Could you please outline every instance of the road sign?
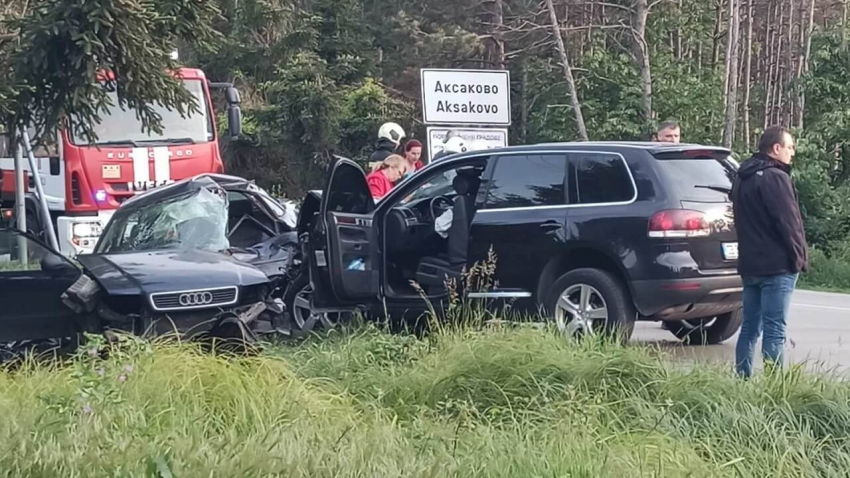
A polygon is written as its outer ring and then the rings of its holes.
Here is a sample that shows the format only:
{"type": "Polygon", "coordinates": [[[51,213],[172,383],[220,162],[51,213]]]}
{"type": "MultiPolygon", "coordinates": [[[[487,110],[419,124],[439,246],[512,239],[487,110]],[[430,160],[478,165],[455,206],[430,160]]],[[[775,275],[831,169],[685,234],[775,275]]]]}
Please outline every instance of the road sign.
{"type": "Polygon", "coordinates": [[[508,144],[508,130],[504,128],[460,128],[438,127],[427,127],[429,159],[432,159],[438,153],[443,150],[444,141],[449,131],[456,131],[460,136],[466,140],[468,146],[479,146],[488,149],[506,147],[508,144]]]}
{"type": "Polygon", "coordinates": [[[510,83],[509,72],[505,70],[467,70],[421,69],[421,77],[423,118],[426,124],[481,125],[511,125],[510,91],[510,83]]]}

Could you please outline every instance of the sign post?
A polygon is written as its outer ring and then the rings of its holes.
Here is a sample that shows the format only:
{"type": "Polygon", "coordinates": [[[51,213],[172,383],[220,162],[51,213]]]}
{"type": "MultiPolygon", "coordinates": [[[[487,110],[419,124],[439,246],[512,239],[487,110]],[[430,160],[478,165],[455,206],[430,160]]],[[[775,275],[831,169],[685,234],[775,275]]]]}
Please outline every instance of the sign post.
{"type": "Polygon", "coordinates": [[[26,128],[20,128],[21,133],[20,137],[21,145],[25,148],[31,171],[38,195],[40,209],[43,218],[42,225],[46,234],[49,243],[54,250],[59,251],[59,247],[55,231],[53,227],[52,221],[38,165],[33,151],[28,132],[26,128]]]}
{"type": "MultiPolygon", "coordinates": [[[[10,146],[14,148],[15,192],[15,215],[17,222],[17,229],[22,232],[26,233],[27,229],[26,220],[25,192],[25,174],[23,162],[23,153],[20,141],[10,142],[10,146]]],[[[27,238],[18,235],[18,249],[19,259],[24,270],[27,270],[29,258],[27,238]]],[[[10,136],[15,137],[15,133],[10,136]]]]}
{"type": "Polygon", "coordinates": [[[509,71],[503,70],[465,70],[421,69],[421,75],[423,120],[427,124],[468,125],[483,125],[508,126],[511,122],[510,87],[509,71]]]}
{"type": "Polygon", "coordinates": [[[454,131],[469,144],[489,149],[506,147],[508,144],[508,132],[507,128],[476,128],[462,127],[458,128],[444,127],[427,127],[428,143],[428,149],[429,159],[434,158],[436,154],[443,150],[445,140],[449,131],[454,131]]]}
{"type": "Polygon", "coordinates": [[[430,125],[443,125],[428,127],[428,151],[430,159],[443,150],[448,131],[457,132],[471,146],[476,149],[487,149],[508,146],[506,126],[511,125],[510,80],[509,70],[426,69],[421,70],[422,111],[424,123],[430,125]],[[502,126],[502,128],[488,128],[487,126],[502,126]]]}

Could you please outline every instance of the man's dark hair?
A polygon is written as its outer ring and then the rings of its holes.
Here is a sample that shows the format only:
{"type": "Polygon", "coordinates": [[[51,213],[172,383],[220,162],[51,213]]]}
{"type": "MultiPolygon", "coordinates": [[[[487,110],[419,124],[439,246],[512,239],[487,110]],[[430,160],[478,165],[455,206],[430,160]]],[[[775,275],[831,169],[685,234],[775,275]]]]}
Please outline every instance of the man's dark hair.
{"type": "Polygon", "coordinates": [[[785,144],[786,135],[790,135],[790,132],[787,128],[779,126],[771,126],[766,129],[759,140],[758,147],[758,151],[761,153],[766,154],[770,153],[774,145],[778,144],[783,145],[785,144]]]}
{"type": "Polygon", "coordinates": [[[670,120],[661,123],[657,129],[657,132],[659,132],[666,129],[681,129],[681,128],[678,122],[670,120]]]}

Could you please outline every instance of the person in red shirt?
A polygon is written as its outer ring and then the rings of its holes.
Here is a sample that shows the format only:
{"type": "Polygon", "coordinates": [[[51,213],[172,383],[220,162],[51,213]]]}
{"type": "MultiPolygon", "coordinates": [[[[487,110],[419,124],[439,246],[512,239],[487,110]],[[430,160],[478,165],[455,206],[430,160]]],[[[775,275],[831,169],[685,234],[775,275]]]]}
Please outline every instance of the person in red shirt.
{"type": "Polygon", "coordinates": [[[405,174],[408,169],[408,164],[406,159],[399,155],[391,155],[379,164],[367,177],[367,182],[371,192],[373,199],[377,200],[383,197],[391,191],[395,182],[399,181],[405,174]]]}
{"type": "Polygon", "coordinates": [[[409,164],[409,171],[414,172],[422,169],[424,165],[420,158],[421,158],[422,150],[423,146],[421,142],[414,139],[412,139],[405,144],[405,152],[406,158],[409,164]]]}

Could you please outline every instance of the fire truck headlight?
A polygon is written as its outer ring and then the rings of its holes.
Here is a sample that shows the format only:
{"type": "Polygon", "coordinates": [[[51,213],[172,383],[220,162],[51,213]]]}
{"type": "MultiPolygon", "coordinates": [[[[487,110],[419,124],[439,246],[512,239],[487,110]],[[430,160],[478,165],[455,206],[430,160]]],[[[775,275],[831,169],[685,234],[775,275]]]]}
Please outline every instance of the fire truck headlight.
{"type": "Polygon", "coordinates": [[[72,225],[71,232],[72,237],[70,239],[73,244],[88,249],[93,249],[97,241],[102,232],[102,225],[96,222],[86,222],[84,223],[77,223],[72,225]]]}
{"type": "Polygon", "coordinates": [[[73,235],[77,237],[89,237],[93,235],[93,229],[91,225],[83,223],[84,224],[75,224],[73,227],[73,235]]]}
{"type": "Polygon", "coordinates": [[[107,192],[104,190],[97,190],[95,193],[95,198],[97,202],[105,202],[107,199],[107,192]]]}

